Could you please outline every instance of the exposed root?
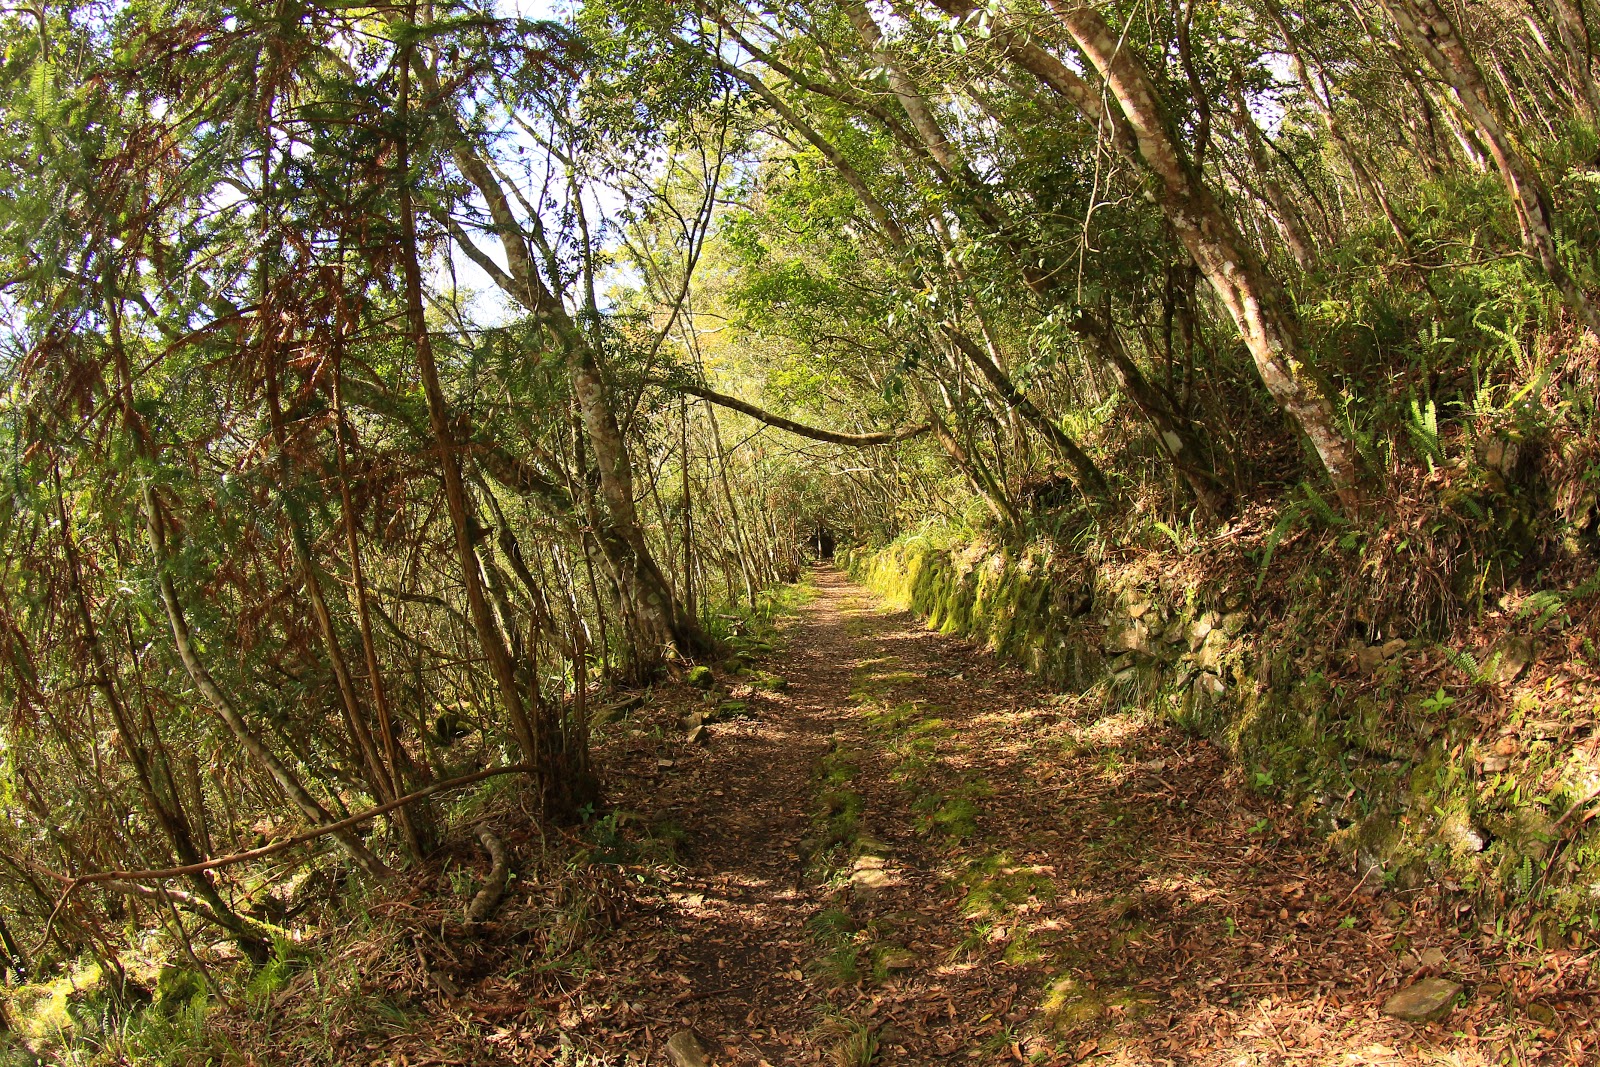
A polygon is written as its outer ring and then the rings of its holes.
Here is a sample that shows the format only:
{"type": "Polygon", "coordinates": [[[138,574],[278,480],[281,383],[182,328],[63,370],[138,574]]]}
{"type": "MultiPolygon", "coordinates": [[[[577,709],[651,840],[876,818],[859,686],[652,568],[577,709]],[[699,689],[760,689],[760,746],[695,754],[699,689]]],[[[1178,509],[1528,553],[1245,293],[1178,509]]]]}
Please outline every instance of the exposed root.
{"type": "Polygon", "coordinates": [[[486,827],[481,827],[478,835],[491,860],[491,871],[484,885],[475,895],[468,908],[466,918],[469,923],[479,923],[485,921],[493,912],[505,894],[509,873],[505,846],[495,834],[486,827]]]}

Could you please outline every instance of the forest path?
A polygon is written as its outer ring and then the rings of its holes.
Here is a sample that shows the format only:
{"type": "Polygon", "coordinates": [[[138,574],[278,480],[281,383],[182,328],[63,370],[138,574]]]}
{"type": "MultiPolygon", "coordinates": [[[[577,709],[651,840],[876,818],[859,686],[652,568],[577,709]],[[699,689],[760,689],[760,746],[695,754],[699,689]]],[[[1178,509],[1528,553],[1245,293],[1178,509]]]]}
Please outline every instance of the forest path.
{"type": "Polygon", "coordinates": [[[910,613],[886,611],[835,569],[814,569],[814,595],[787,627],[773,666],[789,682],[783,694],[748,696],[757,716],[712,726],[703,746],[631,732],[631,746],[605,753],[621,810],[683,839],[658,900],[599,948],[584,1011],[567,1015],[568,1039],[606,1063],[665,1063],[668,1038],[689,1027],[720,1065],[1118,1062],[1123,1064],[1496,1063],[1508,1053],[1578,1063],[1595,1044],[1589,1005],[1547,995],[1585,982],[1551,982],[1548,969],[1572,957],[1547,953],[1543,971],[1482,959],[1487,939],[1462,936],[1463,922],[1434,913],[1433,893],[1373,895],[1333,861],[1284,804],[1249,789],[1235,766],[1206,742],[1093,698],[1063,698],[963,641],[931,632],[910,613]],[[1392,992],[1428,976],[1464,982],[1469,1000],[1443,1024],[1403,1024],[1378,1010],[1392,992]]]}

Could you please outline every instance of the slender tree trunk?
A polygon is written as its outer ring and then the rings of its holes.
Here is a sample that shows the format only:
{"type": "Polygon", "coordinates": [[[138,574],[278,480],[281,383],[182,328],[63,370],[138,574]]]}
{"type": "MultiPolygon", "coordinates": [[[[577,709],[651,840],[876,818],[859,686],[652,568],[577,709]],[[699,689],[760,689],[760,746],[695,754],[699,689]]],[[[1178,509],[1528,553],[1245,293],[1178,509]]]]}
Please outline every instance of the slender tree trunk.
{"type": "Polygon", "coordinates": [[[1525,250],[1561,294],[1571,310],[1590,331],[1600,335],[1600,319],[1562,261],[1556,245],[1554,215],[1548,189],[1501,119],[1476,61],[1445,10],[1433,0],[1381,0],[1402,33],[1444,79],[1491,154],[1516,211],[1525,250]]]}
{"type": "Polygon", "coordinates": [[[483,196],[509,269],[494,275],[507,292],[558,338],[592,459],[599,474],[600,498],[604,505],[596,517],[611,533],[600,540],[621,594],[620,603],[632,647],[633,672],[642,678],[654,672],[672,649],[691,656],[709,645],[697,622],[683,608],[650,551],[634,502],[632,468],[623,434],[614,411],[598,355],[591,342],[539,276],[520,224],[494,171],[473,149],[465,133],[451,123],[447,132],[454,142],[454,159],[464,175],[483,196]]]}
{"type": "Polygon", "coordinates": [[[697,616],[694,579],[694,558],[690,456],[688,445],[688,404],[686,399],[680,399],[680,450],[682,467],[681,476],[682,529],[684,573],[683,598],[686,612],[693,618],[697,616]]]}
{"type": "Polygon", "coordinates": [[[1234,97],[1230,117],[1257,175],[1263,197],[1271,209],[1285,244],[1298,266],[1304,271],[1314,263],[1314,251],[1298,206],[1287,194],[1274,175],[1261,132],[1250,112],[1239,73],[1236,68],[1232,73],[1231,86],[1234,97]]]}
{"type": "Polygon", "coordinates": [[[996,364],[986,351],[953,325],[946,323],[940,328],[945,339],[973,365],[1007,405],[1012,408],[1039,431],[1071,464],[1080,489],[1088,496],[1104,500],[1112,496],[1110,487],[1099,468],[1083,449],[1050,418],[1034,404],[996,364]]]}
{"type": "MultiPolygon", "coordinates": [[[[427,775],[421,773],[397,739],[394,721],[371,622],[371,612],[349,475],[346,442],[350,437],[342,396],[342,342],[335,356],[333,389],[335,447],[340,494],[341,520],[351,572],[350,585],[356,611],[369,687],[377,714],[380,734],[395,796],[404,795],[427,784],[427,775]]],[[[425,799],[400,810],[403,830],[416,859],[422,859],[434,838],[434,821],[431,800],[425,799]]]]}
{"type": "Polygon", "coordinates": [[[1094,316],[1086,312],[1075,321],[1074,328],[1110,368],[1119,386],[1149,423],[1162,448],[1191,490],[1202,511],[1215,519],[1227,515],[1230,507],[1227,494],[1215,474],[1204,462],[1204,445],[1192,422],[1178,415],[1150,384],[1126,347],[1115,323],[1094,316]]]}
{"type": "Polygon", "coordinates": [[[928,416],[933,436],[952,462],[982,499],[994,518],[1013,529],[1021,525],[1021,518],[1002,487],[997,484],[986,469],[974,464],[964,448],[945,423],[934,410],[931,400],[924,391],[924,402],[928,408],[928,416]]]}
{"type": "Polygon", "coordinates": [[[1575,100],[1586,119],[1592,122],[1600,119],[1600,91],[1592,72],[1592,41],[1581,0],[1546,0],[1549,7],[1549,14],[1566,60],[1567,78],[1573,89],[1575,100]]]}
{"type": "MultiPolygon", "coordinates": [[[[163,762],[161,769],[167,793],[165,797],[157,787],[150,754],[141,740],[114,673],[89,604],[77,546],[56,473],[57,509],[72,595],[93,672],[92,683],[105,700],[122,747],[132,765],[137,785],[152,818],[161,828],[181,866],[195,865],[204,859],[194,840],[192,827],[185,817],[170,764],[163,762]]],[[[258,964],[269,956],[270,945],[223,901],[207,872],[197,872],[188,879],[215,922],[229,932],[239,949],[258,964]]],[[[8,934],[0,926],[8,956],[13,954],[8,934]]]]}
{"type": "MultiPolygon", "coordinates": [[[[4,916],[0,914],[0,949],[4,954],[3,966],[0,966],[0,981],[8,975],[12,976],[18,985],[29,981],[31,967],[26,954],[11,932],[4,920],[4,916]]],[[[4,1020],[0,1018],[0,1027],[4,1026],[4,1020]]]]}
{"type": "MultiPolygon", "coordinates": [[[[153,489],[147,484],[144,491],[144,506],[149,544],[157,573],[158,587],[180,659],[199,692],[253,760],[267,772],[291,801],[314,826],[335,821],[303,785],[298,778],[254,732],[228,696],[222,690],[198,656],[172,577],[168,560],[165,522],[153,489]]],[[[332,835],[363,871],[374,877],[386,877],[389,871],[366,846],[352,829],[343,829],[332,835]]]]}
{"type": "MultiPolygon", "coordinates": [[[[181,662],[202,696],[248,754],[269,776],[314,826],[331,821],[327,813],[293,773],[257,735],[210,674],[196,652],[168,564],[165,523],[153,487],[147,482],[143,489],[146,531],[155,569],[160,596],[181,662]]],[[[133,401],[131,372],[121,334],[120,300],[113,279],[107,279],[107,300],[111,347],[124,426],[137,453],[149,460],[155,459],[155,447],[133,401]]],[[[386,877],[389,871],[352,830],[337,831],[333,836],[363,871],[374,877],[386,877]]]]}
{"type": "Polygon", "coordinates": [[[422,383],[445,491],[446,503],[454,535],[458,563],[469,606],[470,618],[499,690],[500,700],[526,763],[538,769],[534,772],[543,795],[548,799],[560,785],[550,779],[553,770],[529,719],[505,640],[497,628],[485,594],[474,549],[467,494],[460,466],[459,447],[454,440],[447,403],[440,383],[425,316],[415,222],[410,187],[408,136],[404,130],[409,111],[409,55],[400,62],[399,108],[402,131],[398,152],[399,191],[402,240],[401,258],[404,277],[408,327],[422,383]]]}
{"type": "Polygon", "coordinates": [[[288,523],[292,552],[327,654],[343,709],[346,724],[361,756],[370,790],[380,804],[396,798],[389,772],[378,752],[345,657],[334,620],[326,601],[299,515],[285,490],[291,479],[285,429],[273,369],[268,368],[267,400],[282,483],[279,487],[280,504],[288,523]]]}
{"type": "Polygon", "coordinates": [[[1182,152],[1165,111],[1160,93],[1141,61],[1095,9],[1065,0],[1051,0],[1052,7],[1081,51],[1099,73],[1134,135],[1139,156],[1162,185],[1162,205],[1172,228],[1213,287],[1238,329],[1270,394],[1296,424],[1318,456],[1343,505],[1352,509],[1360,505],[1358,457],[1337,426],[1333,406],[1315,379],[1295,370],[1304,358],[1292,321],[1283,309],[1280,288],[1249,251],[1218,202],[1182,152]]]}

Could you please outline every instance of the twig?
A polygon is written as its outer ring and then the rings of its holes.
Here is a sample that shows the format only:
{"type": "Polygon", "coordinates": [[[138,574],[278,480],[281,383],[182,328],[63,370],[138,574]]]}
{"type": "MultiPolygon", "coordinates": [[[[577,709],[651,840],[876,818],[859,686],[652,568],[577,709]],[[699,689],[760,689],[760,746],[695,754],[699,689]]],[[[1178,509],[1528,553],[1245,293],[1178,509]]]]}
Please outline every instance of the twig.
{"type": "Polygon", "coordinates": [[[259,848],[178,867],[128,871],[101,871],[73,877],[45,869],[41,873],[63,884],[64,888],[47,921],[39,944],[34,950],[35,955],[48,944],[56,919],[71,896],[81,887],[98,883],[155,881],[173,879],[271,856],[328,834],[344,830],[444,790],[463,787],[502,774],[532,772],[533,765],[520,763],[492,768],[457,778],[436,782],[407,795],[336,822],[323,825],[294,837],[259,848]]]}
{"type": "Polygon", "coordinates": [[[1267,1025],[1269,1032],[1282,1055],[1287,1059],[1289,1055],[1288,1049],[1279,1034],[1275,1024],[1262,1003],[1258,1001],[1257,1008],[1267,1025]]]}
{"type": "Polygon", "coordinates": [[[163,880],[185,876],[270,856],[325,835],[347,829],[441,791],[471,785],[488,778],[510,773],[526,773],[534,769],[531,765],[522,763],[491,768],[461,777],[437,782],[407,795],[336,822],[322,825],[299,835],[263,847],[184,866],[160,869],[127,871],[103,871],[77,876],[69,876],[46,870],[48,876],[71,887],[113,880],[128,881],[144,881],[163,880]]]}
{"type": "Polygon", "coordinates": [[[1569,807],[1563,815],[1555,821],[1551,828],[1551,833],[1558,829],[1574,814],[1579,810],[1600,797],[1600,786],[1596,786],[1589,794],[1569,807]]]}

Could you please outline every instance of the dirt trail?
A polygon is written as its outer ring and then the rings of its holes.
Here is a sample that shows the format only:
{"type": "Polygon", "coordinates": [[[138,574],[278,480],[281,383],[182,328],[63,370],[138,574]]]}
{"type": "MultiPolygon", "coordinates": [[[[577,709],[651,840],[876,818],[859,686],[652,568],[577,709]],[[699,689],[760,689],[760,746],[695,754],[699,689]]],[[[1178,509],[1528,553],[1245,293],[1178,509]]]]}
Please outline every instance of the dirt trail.
{"type": "Polygon", "coordinates": [[[789,627],[772,668],[789,682],[782,695],[744,694],[756,717],[713,725],[705,745],[682,744],[677,707],[656,708],[661,736],[635,728],[605,750],[619,805],[661,834],[682,832],[678,863],[667,883],[600,948],[593,975],[564,1019],[570,1041],[602,1063],[663,1062],[666,1039],[689,1026],[722,1064],[1126,1063],[1168,1064],[1591,1062],[1596,1042],[1589,957],[1575,952],[1523,953],[1481,934],[1469,912],[1357,883],[1280,802],[1251,788],[1220,752],[1170,726],[1121,712],[1102,695],[1066,701],[959,640],[929,632],[910,614],[885,612],[837,571],[815,570],[815,595],[789,627]],[[1389,994],[1427,976],[1462,982],[1463,1002],[1441,1023],[1410,1025],[1379,1013],[1389,994]]]}

